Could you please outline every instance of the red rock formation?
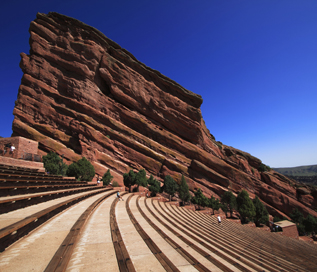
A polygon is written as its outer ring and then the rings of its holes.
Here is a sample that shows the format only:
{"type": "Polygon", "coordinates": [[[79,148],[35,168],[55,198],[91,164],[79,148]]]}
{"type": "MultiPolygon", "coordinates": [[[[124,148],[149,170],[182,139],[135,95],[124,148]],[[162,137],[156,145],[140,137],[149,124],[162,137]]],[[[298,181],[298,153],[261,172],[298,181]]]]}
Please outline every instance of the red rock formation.
{"type": "Polygon", "coordinates": [[[219,195],[230,188],[236,194],[244,187],[252,196],[257,195],[264,201],[272,213],[288,213],[295,207],[299,207],[303,212],[317,215],[312,209],[317,203],[306,197],[302,202],[297,201],[294,182],[273,171],[260,174],[258,171],[261,161],[249,154],[217,142],[206,127],[202,117],[200,107],[202,100],[200,96],[189,91],[170,79],[140,62],[131,54],[97,30],[74,19],[55,13],[47,14],[38,14],[30,27],[30,55],[22,53],[20,67],[24,73],[14,111],[13,136],[23,136],[39,142],[39,148],[44,154],[51,150],[63,155],[68,162],[77,161],[83,155],[94,164],[97,173],[101,175],[109,168],[117,181],[122,184],[122,174],[128,172],[130,168],[138,169],[142,168],[160,179],[169,174],[179,181],[182,174],[187,178],[191,191],[200,186],[206,195],[219,195]]]}

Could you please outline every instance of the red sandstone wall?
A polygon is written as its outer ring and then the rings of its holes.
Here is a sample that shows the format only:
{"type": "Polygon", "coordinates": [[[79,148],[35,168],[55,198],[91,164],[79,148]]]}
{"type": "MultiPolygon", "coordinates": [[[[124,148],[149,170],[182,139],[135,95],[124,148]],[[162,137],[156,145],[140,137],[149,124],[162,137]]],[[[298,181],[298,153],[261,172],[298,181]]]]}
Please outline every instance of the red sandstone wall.
{"type": "Polygon", "coordinates": [[[25,153],[38,154],[38,142],[28,139],[27,139],[23,137],[18,137],[19,139],[17,151],[17,154],[18,158],[21,158],[25,153]]]}
{"type": "Polygon", "coordinates": [[[299,238],[297,228],[294,224],[294,226],[284,227],[283,230],[282,235],[285,236],[294,238],[298,239],[299,238]]]}
{"type": "Polygon", "coordinates": [[[21,167],[38,169],[39,172],[45,172],[45,170],[43,164],[43,163],[38,162],[28,161],[17,159],[6,157],[0,156],[0,164],[8,165],[12,166],[21,167]]]}
{"type": "Polygon", "coordinates": [[[0,150],[3,152],[6,144],[11,143],[9,144],[14,144],[15,148],[16,148],[14,152],[12,153],[9,148],[5,149],[8,151],[4,154],[4,156],[2,152],[2,156],[6,157],[15,158],[19,158],[17,159],[23,158],[26,153],[37,154],[38,154],[38,142],[22,137],[17,136],[19,137],[0,138],[0,150]]]}

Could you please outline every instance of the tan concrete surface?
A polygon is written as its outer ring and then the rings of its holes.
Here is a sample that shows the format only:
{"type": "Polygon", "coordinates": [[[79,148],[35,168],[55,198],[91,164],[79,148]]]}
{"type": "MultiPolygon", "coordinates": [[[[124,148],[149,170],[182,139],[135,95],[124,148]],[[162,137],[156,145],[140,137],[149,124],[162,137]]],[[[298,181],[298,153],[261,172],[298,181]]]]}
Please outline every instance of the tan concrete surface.
{"type": "Polygon", "coordinates": [[[72,272],[79,271],[109,271],[114,272],[119,271],[117,260],[111,237],[110,222],[110,208],[112,203],[115,199],[117,195],[112,195],[101,203],[93,213],[86,224],[78,243],[75,247],[66,271],[72,272]]]}
{"type": "MultiPolygon", "coordinates": [[[[194,244],[202,249],[207,253],[214,258],[218,260],[224,265],[229,268],[233,271],[241,271],[235,267],[231,264],[214,253],[206,248],[198,242],[189,237],[182,232],[182,230],[184,230],[188,231],[188,229],[186,229],[181,226],[179,226],[175,227],[175,225],[168,222],[162,217],[158,214],[158,213],[153,207],[150,201],[147,202],[147,203],[149,207],[158,217],[175,230],[183,235],[187,239],[194,244]]],[[[210,244],[209,244],[211,248],[217,249],[217,250],[236,262],[238,262],[237,260],[233,258],[229,255],[210,244]]],[[[164,215],[165,213],[159,206],[157,201],[154,201],[154,204],[164,215]]],[[[192,235],[198,239],[198,241],[202,239],[192,233],[192,235]]],[[[253,271],[252,269],[249,270],[253,271]]]]}
{"type": "MultiPolygon", "coordinates": [[[[212,236],[209,231],[211,228],[215,229],[215,232],[217,232],[217,228],[222,228],[222,226],[218,224],[216,218],[213,217],[214,225],[211,226],[206,224],[202,218],[201,219],[197,219],[202,226],[197,225],[195,221],[196,220],[191,220],[191,224],[195,225],[196,227],[200,228],[200,234],[202,234],[206,236],[207,237],[212,239],[212,236]]],[[[181,219],[183,218],[183,214],[179,211],[179,208],[175,208],[173,205],[166,207],[169,209],[165,210],[169,213],[169,215],[173,214],[177,216],[181,219]]],[[[259,257],[251,251],[249,250],[248,252],[248,248],[238,245],[240,244],[235,244],[235,249],[238,249],[242,254],[242,252],[248,254],[246,255],[252,256],[256,259],[259,257]]],[[[259,271],[263,270],[264,269],[260,266],[253,263],[253,265],[257,267],[259,271]]],[[[245,267],[249,269],[251,269],[242,261],[246,258],[242,257],[241,256],[241,260],[245,267]]],[[[227,242],[226,238],[222,238],[223,242],[227,242]]],[[[271,271],[276,271],[276,268],[275,270],[273,266],[271,271]]],[[[221,238],[222,235],[218,235],[218,238],[222,239],[221,238]]],[[[272,259],[277,257],[272,255],[272,259]]],[[[188,221],[184,221],[185,223],[188,221]]],[[[230,236],[229,232],[228,235],[230,236]]],[[[222,224],[224,223],[223,221],[222,224]]]]}
{"type": "Polygon", "coordinates": [[[165,270],[160,263],[152,253],[138,233],[134,226],[131,222],[127,213],[125,206],[126,200],[129,196],[127,195],[124,197],[125,201],[119,201],[116,207],[116,215],[118,226],[122,236],[123,241],[125,245],[130,256],[130,258],[136,270],[142,272],[154,271],[156,272],[165,271],[165,270]]]}
{"type": "Polygon", "coordinates": [[[65,238],[68,234],[71,228],[80,216],[92,203],[103,195],[109,194],[105,192],[89,198],[75,205],[54,217],[31,233],[21,239],[1,253],[0,254],[0,271],[11,272],[39,271],[44,271],[44,270],[65,238]]]}
{"type": "MultiPolygon", "coordinates": [[[[164,239],[155,231],[143,217],[139,211],[136,205],[136,200],[138,196],[134,196],[131,200],[130,203],[130,207],[131,211],[137,220],[140,225],[153,241],[167,257],[178,269],[182,271],[187,266],[186,271],[197,271],[197,269],[190,264],[182,255],[178,252],[164,239]]],[[[160,228],[170,237],[174,240],[175,236],[164,228],[160,228]]],[[[144,198],[141,198],[141,202],[144,201],[144,198]]]]}
{"type": "MultiPolygon", "coordinates": [[[[203,256],[193,249],[180,239],[176,236],[153,217],[146,207],[144,202],[146,198],[141,198],[139,202],[140,206],[140,207],[144,213],[148,216],[153,223],[157,226],[165,233],[174,241],[191,255],[199,262],[207,268],[211,270],[212,271],[218,272],[223,271],[217,267],[203,256]]],[[[156,215],[167,224],[169,225],[167,226],[173,227],[170,223],[166,222],[156,211],[155,213],[156,215]]],[[[152,231],[151,231],[147,234],[151,237],[152,237],[150,233],[154,232],[152,231]]],[[[147,203],[150,205],[150,198],[147,203]]],[[[183,234],[176,230],[176,231],[182,235],[184,235],[183,234]]]]}
{"type": "MultiPolygon", "coordinates": [[[[91,191],[87,192],[82,192],[75,194],[55,199],[41,203],[23,208],[3,214],[0,214],[0,229],[1,229],[12,224],[17,222],[35,213],[45,209],[52,206],[60,203],[70,199],[90,193],[91,191]]],[[[96,192],[98,191],[97,189],[96,192]]]]}
{"type": "MultiPolygon", "coordinates": [[[[24,196],[25,197],[32,197],[43,194],[44,193],[46,194],[50,192],[49,189],[45,192],[40,192],[27,194],[17,195],[9,196],[5,196],[1,197],[1,200],[8,200],[13,199],[13,200],[18,197],[24,196]]],[[[80,192],[80,190],[82,190],[86,188],[91,188],[91,186],[87,186],[87,187],[75,188],[64,189],[56,190],[51,191],[52,194],[64,191],[70,191],[76,189],[80,192]]],[[[45,184],[39,184],[39,186],[43,185],[45,184]]],[[[21,185],[23,185],[22,183],[21,185]]]]}

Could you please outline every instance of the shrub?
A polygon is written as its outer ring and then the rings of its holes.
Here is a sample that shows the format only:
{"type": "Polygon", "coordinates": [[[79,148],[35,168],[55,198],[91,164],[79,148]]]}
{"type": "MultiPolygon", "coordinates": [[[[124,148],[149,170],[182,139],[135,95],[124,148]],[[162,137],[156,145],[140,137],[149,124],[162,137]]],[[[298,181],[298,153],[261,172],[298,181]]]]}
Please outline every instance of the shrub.
{"type": "Polygon", "coordinates": [[[289,215],[290,217],[295,223],[300,224],[303,222],[304,217],[302,213],[296,208],[294,209],[293,209],[292,213],[289,215]]]}
{"type": "Polygon", "coordinates": [[[135,184],[135,179],[136,175],[132,169],[127,173],[124,173],[123,176],[124,185],[129,188],[129,192],[131,192],[131,186],[135,184]]]}
{"type": "Polygon", "coordinates": [[[219,210],[221,208],[221,204],[219,200],[218,198],[217,200],[214,196],[211,196],[210,200],[209,198],[208,207],[210,207],[213,211],[213,215],[214,213],[215,210],[219,210]]]}
{"type": "Polygon", "coordinates": [[[261,163],[259,167],[258,166],[258,171],[261,172],[269,171],[272,169],[270,167],[262,163],[261,163]]]}
{"type": "Polygon", "coordinates": [[[305,226],[301,223],[299,224],[297,224],[297,230],[300,236],[304,236],[305,234],[305,226]]]}
{"type": "Polygon", "coordinates": [[[269,215],[267,210],[263,204],[259,199],[257,195],[253,201],[253,203],[255,208],[255,212],[254,221],[257,227],[259,227],[261,223],[264,224],[266,224],[269,220],[269,215]]]}
{"type": "Polygon", "coordinates": [[[139,190],[139,186],[141,186],[146,187],[147,185],[146,171],[143,169],[142,169],[136,174],[135,179],[135,184],[137,184],[137,193],[139,190]]]}
{"type": "Polygon", "coordinates": [[[103,184],[104,185],[109,185],[111,182],[113,178],[114,177],[110,174],[110,170],[109,168],[105,174],[104,174],[102,178],[103,184]]]}
{"type": "Polygon", "coordinates": [[[237,203],[238,209],[242,223],[246,223],[250,221],[255,215],[255,208],[253,203],[249,196],[248,192],[244,190],[243,190],[238,194],[237,199],[237,203]]]}
{"type": "Polygon", "coordinates": [[[308,214],[308,216],[303,220],[303,224],[305,229],[305,232],[309,234],[314,232],[314,231],[316,228],[317,222],[315,218],[310,214],[308,214]]]}
{"type": "Polygon", "coordinates": [[[236,209],[237,205],[236,198],[231,191],[226,191],[221,198],[221,202],[223,211],[226,213],[226,217],[227,216],[227,212],[230,211],[230,217],[232,217],[233,210],[236,209]]]}
{"type": "Polygon", "coordinates": [[[114,181],[112,184],[113,187],[119,187],[119,185],[117,181],[114,181]]]}
{"type": "Polygon", "coordinates": [[[64,163],[63,162],[59,155],[54,152],[50,151],[47,155],[42,157],[43,159],[44,166],[45,170],[51,174],[65,176],[67,171],[68,166],[64,163]]]}
{"type": "Polygon", "coordinates": [[[179,192],[179,196],[183,203],[189,201],[191,196],[190,197],[189,189],[188,185],[183,175],[182,176],[178,191],[179,192]]]}
{"type": "Polygon", "coordinates": [[[164,187],[163,185],[162,190],[169,194],[170,196],[170,200],[171,202],[171,198],[175,193],[178,189],[178,185],[175,181],[171,176],[167,175],[166,177],[165,175],[164,182],[164,187]]]}
{"type": "Polygon", "coordinates": [[[91,181],[92,179],[95,175],[95,171],[93,166],[84,156],[83,158],[77,161],[78,162],[74,162],[68,167],[67,171],[67,175],[70,176],[74,176],[77,180],[82,181],[91,181]]]}
{"type": "Polygon", "coordinates": [[[208,198],[203,194],[201,189],[199,188],[195,193],[194,191],[194,196],[191,200],[193,204],[197,204],[199,206],[204,207],[209,206],[210,203],[208,198]]]}
{"type": "Polygon", "coordinates": [[[150,191],[152,196],[157,196],[155,195],[159,192],[160,188],[160,182],[153,178],[152,174],[149,179],[147,181],[149,185],[150,185],[149,190],[150,191]]]}

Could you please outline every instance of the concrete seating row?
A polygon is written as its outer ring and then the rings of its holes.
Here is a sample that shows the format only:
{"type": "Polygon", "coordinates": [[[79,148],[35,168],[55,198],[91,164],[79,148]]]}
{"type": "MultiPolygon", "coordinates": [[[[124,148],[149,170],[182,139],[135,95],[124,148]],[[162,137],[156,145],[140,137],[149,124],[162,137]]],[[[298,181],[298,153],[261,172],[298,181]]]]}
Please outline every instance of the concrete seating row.
{"type": "Polygon", "coordinates": [[[1,186],[0,184],[0,197],[13,196],[19,195],[36,193],[43,192],[59,190],[62,190],[76,188],[91,187],[96,185],[92,184],[55,184],[53,185],[37,185],[11,186],[13,185],[1,186]]]}
{"type": "MultiPolygon", "coordinates": [[[[66,209],[72,205],[94,195],[99,194],[102,192],[106,192],[110,191],[108,187],[96,190],[87,192],[83,194],[77,195],[71,198],[57,204],[50,206],[31,215],[27,216],[27,217],[5,227],[0,230],[0,252],[17,240],[19,239],[55,215],[66,209]]],[[[109,194],[113,194],[116,192],[112,190],[109,194]]]]}
{"type": "Polygon", "coordinates": [[[170,205],[165,205],[164,210],[172,220],[179,220],[188,227],[199,230],[200,233],[204,235],[206,242],[209,237],[220,246],[222,246],[233,251],[230,255],[237,254],[244,258],[269,270],[274,269],[278,270],[283,268],[287,271],[296,271],[305,268],[309,271],[316,266],[314,259],[317,253],[317,247],[300,241],[274,233],[267,232],[244,226],[225,220],[219,225],[215,218],[199,213],[190,211],[186,209],[180,209],[170,205]]]}
{"type": "MultiPolygon", "coordinates": [[[[207,215],[133,194],[122,194],[125,201],[118,201],[115,195],[116,191],[103,188],[88,192],[53,200],[26,208],[27,216],[15,221],[11,221],[0,230],[0,244],[9,245],[36,227],[29,235],[21,239],[0,254],[0,271],[72,271],[229,271],[316,271],[317,267],[315,260],[317,253],[317,247],[312,245],[286,237],[241,225],[225,220],[220,225],[214,216],[207,215]],[[44,255],[32,262],[28,259],[36,258],[39,254],[44,255]],[[74,206],[67,208],[73,201],[77,201],[74,206]],[[50,220],[46,216],[54,215],[50,220]]],[[[12,220],[18,217],[19,209],[6,216],[12,220]]],[[[6,218],[5,214],[0,216],[0,228],[2,218],[6,218]]]]}

